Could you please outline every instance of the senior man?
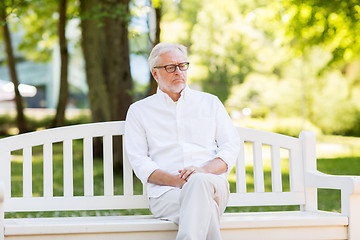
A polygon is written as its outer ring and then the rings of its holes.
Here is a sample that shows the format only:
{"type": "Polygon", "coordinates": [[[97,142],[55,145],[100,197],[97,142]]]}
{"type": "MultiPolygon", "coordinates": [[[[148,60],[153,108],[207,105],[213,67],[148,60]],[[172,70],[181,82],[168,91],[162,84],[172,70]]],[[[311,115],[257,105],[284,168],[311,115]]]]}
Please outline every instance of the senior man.
{"type": "Polygon", "coordinates": [[[207,239],[221,239],[219,220],[226,207],[229,195],[229,186],[226,175],[231,171],[239,152],[239,137],[235,128],[223,105],[218,98],[210,94],[190,89],[187,84],[187,71],[189,67],[187,60],[187,49],[182,44],[160,43],[154,47],[149,57],[151,72],[158,84],[157,93],[131,105],[126,118],[125,147],[130,162],[137,176],[143,183],[147,183],[147,191],[149,199],[149,207],[154,216],[161,219],[172,221],[179,225],[177,239],[192,239],[196,240],[207,239]]]}

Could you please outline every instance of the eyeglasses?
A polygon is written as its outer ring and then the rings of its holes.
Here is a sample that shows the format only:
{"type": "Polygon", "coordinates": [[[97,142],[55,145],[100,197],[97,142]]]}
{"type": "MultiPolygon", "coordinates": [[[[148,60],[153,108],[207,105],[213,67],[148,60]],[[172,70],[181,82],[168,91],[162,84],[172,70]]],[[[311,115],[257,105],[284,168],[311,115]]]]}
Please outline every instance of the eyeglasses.
{"type": "Polygon", "coordinates": [[[175,72],[177,67],[178,67],[180,71],[184,71],[188,70],[189,66],[189,62],[184,62],[177,65],[173,64],[171,64],[163,66],[159,66],[153,67],[157,69],[160,68],[165,68],[166,72],[171,73],[175,72]]]}

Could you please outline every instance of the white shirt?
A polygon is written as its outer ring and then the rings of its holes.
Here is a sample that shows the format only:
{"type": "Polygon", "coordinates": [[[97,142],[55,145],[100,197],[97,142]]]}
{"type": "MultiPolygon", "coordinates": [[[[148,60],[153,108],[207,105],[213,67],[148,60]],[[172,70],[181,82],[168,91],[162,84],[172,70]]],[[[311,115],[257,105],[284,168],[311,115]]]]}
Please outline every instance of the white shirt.
{"type": "MultiPolygon", "coordinates": [[[[134,103],[130,107],[127,114],[125,132],[125,147],[127,155],[136,175],[143,183],[147,183],[148,178],[155,170],[160,169],[175,175],[186,166],[194,165],[200,167],[217,157],[225,161],[228,166],[228,172],[221,175],[225,178],[234,165],[239,152],[239,136],[229,116],[221,102],[216,96],[207,93],[196,91],[186,87],[182,92],[177,104],[165,93],[158,89],[156,94],[134,103]]],[[[174,187],[168,186],[162,186],[149,183],[147,185],[147,192],[149,197],[158,197],[174,187]]]]}

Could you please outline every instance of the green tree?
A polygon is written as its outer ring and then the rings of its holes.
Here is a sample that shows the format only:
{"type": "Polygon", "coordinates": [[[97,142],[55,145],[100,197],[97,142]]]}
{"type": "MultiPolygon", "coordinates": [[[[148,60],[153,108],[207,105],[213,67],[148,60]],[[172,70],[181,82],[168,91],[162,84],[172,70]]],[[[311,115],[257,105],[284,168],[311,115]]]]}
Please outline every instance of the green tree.
{"type": "Polygon", "coordinates": [[[192,30],[192,43],[191,50],[193,59],[195,59],[195,63],[206,70],[201,82],[204,90],[216,94],[222,101],[226,101],[230,93],[231,88],[234,84],[243,82],[246,75],[250,73],[253,69],[256,61],[256,52],[259,48],[259,44],[254,44],[262,35],[246,23],[247,12],[246,1],[242,2],[231,0],[225,4],[219,0],[209,2],[198,12],[197,19],[197,23],[192,30]]]}
{"type": "MultiPolygon", "coordinates": [[[[82,37],[82,44],[86,66],[86,74],[89,90],[89,98],[93,121],[124,120],[129,106],[132,102],[131,94],[133,85],[130,73],[129,56],[128,29],[128,23],[130,18],[129,9],[129,0],[81,0],[80,5],[82,37]]],[[[121,166],[121,148],[118,148],[119,144],[119,138],[114,142],[115,150],[115,162],[121,166]]]]}
{"type": "MultiPolygon", "coordinates": [[[[285,103],[290,101],[294,104],[283,104],[280,100],[274,102],[269,99],[261,102],[273,113],[280,114],[294,114],[294,110],[298,109],[297,115],[309,120],[319,125],[325,133],[331,133],[354,134],[354,129],[358,129],[359,113],[360,106],[354,96],[360,89],[360,79],[359,74],[350,73],[359,68],[358,58],[359,46],[358,22],[359,16],[359,3],[355,1],[333,1],[329,2],[319,1],[276,1],[268,0],[266,4],[258,4],[248,13],[253,27],[262,32],[269,48],[263,48],[257,53],[263,55],[265,49],[272,53],[265,58],[270,65],[268,69],[264,72],[266,64],[258,58],[257,62],[262,63],[262,71],[258,68],[253,69],[259,73],[268,74],[272,72],[278,77],[278,81],[273,81],[271,89],[277,95],[282,96],[285,103]],[[279,95],[282,86],[288,86],[286,91],[279,95]],[[329,86],[342,86],[341,91],[335,87],[329,86]],[[273,107],[268,106],[272,103],[273,107]]],[[[262,91],[256,90],[258,97],[253,98],[254,102],[250,101],[253,105],[258,99],[266,99],[266,93],[270,87],[265,87],[262,91]]],[[[237,92],[247,91],[245,87],[239,87],[237,92]]],[[[244,92],[242,100],[249,99],[244,92]]],[[[233,97],[231,103],[237,102],[233,97]]],[[[260,81],[252,78],[253,82],[260,81]]],[[[247,96],[254,96],[252,93],[247,96]]]]}
{"type": "Polygon", "coordinates": [[[304,0],[302,1],[289,0],[285,1],[271,1],[270,4],[261,10],[271,14],[259,15],[258,26],[263,28],[265,32],[269,33],[268,36],[272,36],[280,40],[281,44],[288,47],[291,58],[301,57],[303,64],[302,70],[303,94],[303,108],[310,108],[309,110],[303,109],[303,113],[304,117],[312,117],[311,103],[313,100],[312,93],[307,93],[309,77],[306,74],[307,63],[309,62],[309,56],[312,54],[314,47],[321,47],[324,52],[330,52],[331,56],[326,64],[324,64],[322,69],[319,69],[318,74],[322,74],[327,69],[337,67],[343,67],[355,59],[358,59],[358,54],[360,50],[360,39],[359,35],[360,19],[360,6],[358,1],[351,0],[347,1],[334,0],[329,2],[318,0],[304,0]]]}
{"type": "MultiPolygon", "coordinates": [[[[283,44],[291,47],[294,57],[298,56],[302,57],[303,67],[301,67],[302,74],[301,78],[303,83],[302,86],[303,95],[302,99],[303,111],[303,117],[315,121],[319,122],[319,108],[315,105],[323,102],[317,98],[318,92],[311,92],[311,88],[322,91],[326,91],[326,85],[317,82],[313,79],[318,75],[327,75],[336,68],[345,73],[347,66],[357,59],[359,59],[360,45],[359,29],[360,25],[360,2],[351,0],[347,1],[336,0],[328,2],[318,0],[312,1],[307,0],[299,2],[292,0],[287,1],[283,1],[279,12],[276,16],[282,25],[282,30],[284,34],[283,44]],[[315,48],[320,48],[325,52],[329,52],[330,56],[325,64],[316,73],[309,75],[307,69],[313,67],[309,64],[309,59],[315,48]]],[[[328,111],[326,115],[344,115],[343,108],[333,108],[335,111],[328,111]]],[[[352,104],[353,114],[350,114],[349,107],[346,114],[356,118],[358,114],[355,105],[352,104]]],[[[353,87],[360,86],[357,80],[353,79],[346,85],[353,87]]],[[[346,98],[347,102],[352,102],[352,92],[349,88],[346,98]]],[[[335,99],[339,94],[334,93],[335,99]]],[[[328,129],[330,124],[325,124],[328,129]]],[[[340,105],[341,99],[337,104],[340,105]]],[[[335,118],[329,116],[327,118],[335,118]]],[[[328,82],[332,81],[329,78],[328,82]]],[[[335,121],[331,121],[335,124],[335,121]]]]}
{"type": "Polygon", "coordinates": [[[8,25],[9,8],[12,11],[16,11],[15,8],[17,4],[15,4],[12,2],[4,0],[0,2],[0,18],[2,31],[5,44],[9,70],[11,79],[14,86],[15,96],[15,100],[17,115],[17,125],[20,133],[28,132],[26,120],[24,113],[24,106],[22,97],[19,91],[19,82],[16,69],[16,63],[11,40],[11,36],[8,25]]]}
{"type": "Polygon", "coordinates": [[[283,11],[282,15],[287,19],[285,26],[287,38],[296,49],[301,50],[306,46],[319,45],[332,52],[332,57],[329,62],[329,64],[349,61],[358,58],[358,54],[360,49],[360,3],[356,0],[343,1],[339,0],[334,0],[329,2],[318,0],[305,0],[300,2],[293,0],[283,1],[283,11]]]}

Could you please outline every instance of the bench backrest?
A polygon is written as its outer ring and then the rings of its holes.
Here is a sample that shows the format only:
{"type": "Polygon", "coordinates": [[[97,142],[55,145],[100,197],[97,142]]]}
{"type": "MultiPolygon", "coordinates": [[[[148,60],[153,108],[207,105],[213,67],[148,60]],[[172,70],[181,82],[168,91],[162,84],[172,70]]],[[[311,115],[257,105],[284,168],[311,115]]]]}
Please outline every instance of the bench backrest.
{"type": "Polygon", "coordinates": [[[303,206],[305,202],[304,173],[304,164],[302,150],[302,140],[292,137],[271,132],[247,128],[238,127],[238,131],[241,139],[240,145],[241,149],[240,154],[235,166],[236,180],[236,192],[232,193],[229,202],[228,206],[257,206],[298,205],[303,206]],[[253,189],[248,189],[249,182],[253,183],[253,189]]]}
{"type": "MultiPolygon", "coordinates": [[[[0,180],[5,186],[5,212],[33,211],[91,210],[148,208],[148,204],[145,189],[141,195],[134,194],[133,183],[133,172],[125,154],[123,166],[123,194],[119,195],[114,194],[113,143],[114,136],[124,136],[125,121],[110,122],[86,124],[43,130],[0,139],[0,180]],[[73,141],[82,139],[83,149],[83,169],[84,183],[83,196],[74,196],[73,141]],[[103,196],[94,195],[94,185],[93,140],[100,137],[103,141],[103,196]],[[53,189],[54,178],[53,173],[53,144],[62,142],[63,154],[63,196],[54,196],[53,189]],[[32,154],[34,146],[42,146],[43,156],[43,196],[33,196],[33,175],[32,164],[33,158],[32,154]],[[22,149],[22,159],[23,169],[22,174],[23,192],[22,196],[11,196],[12,178],[11,164],[13,152],[22,149]]],[[[305,205],[304,182],[304,171],[302,151],[302,143],[300,139],[264,131],[239,127],[241,153],[236,164],[236,190],[231,194],[229,206],[291,205],[305,205]],[[288,183],[290,188],[285,189],[283,185],[282,165],[281,163],[284,159],[289,169],[288,183]],[[253,175],[254,189],[247,189],[248,175],[253,175]],[[264,165],[265,172],[271,172],[271,187],[264,186],[269,173],[264,174],[264,165]],[[253,170],[249,171],[249,166],[253,165],[253,170]],[[271,170],[267,166],[271,161],[271,170]]]]}

